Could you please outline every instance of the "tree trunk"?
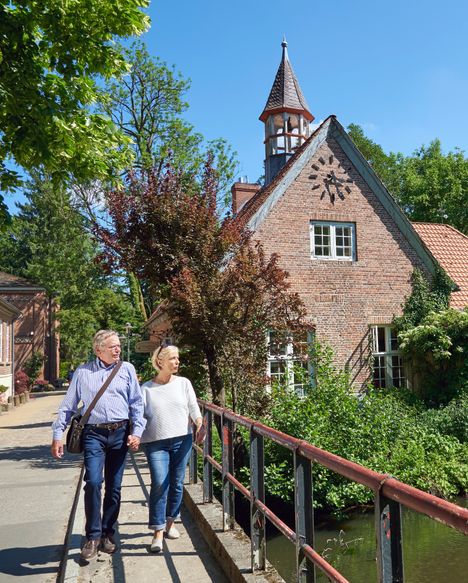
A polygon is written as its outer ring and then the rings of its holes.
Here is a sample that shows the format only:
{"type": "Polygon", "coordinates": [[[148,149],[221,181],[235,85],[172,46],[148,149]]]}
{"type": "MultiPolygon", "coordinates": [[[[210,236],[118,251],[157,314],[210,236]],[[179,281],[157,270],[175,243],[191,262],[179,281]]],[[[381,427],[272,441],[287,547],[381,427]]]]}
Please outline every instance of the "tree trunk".
{"type": "Polygon", "coordinates": [[[220,373],[218,357],[216,350],[212,345],[205,345],[204,351],[207,363],[213,403],[221,407],[225,407],[225,392],[224,383],[220,373]]]}
{"type": "Polygon", "coordinates": [[[134,306],[140,313],[143,321],[146,321],[148,318],[144,302],[144,300],[140,284],[134,273],[128,272],[128,278],[129,286],[132,302],[134,306]]]}

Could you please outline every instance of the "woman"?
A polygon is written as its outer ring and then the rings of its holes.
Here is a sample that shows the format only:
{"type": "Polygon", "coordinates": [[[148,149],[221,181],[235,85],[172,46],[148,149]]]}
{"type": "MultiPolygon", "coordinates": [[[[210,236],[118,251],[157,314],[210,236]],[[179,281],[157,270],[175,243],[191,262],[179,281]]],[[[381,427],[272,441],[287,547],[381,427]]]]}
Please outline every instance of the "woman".
{"type": "Polygon", "coordinates": [[[142,385],[143,396],[145,405],[144,415],[147,420],[147,424],[141,440],[146,454],[151,475],[151,489],[149,507],[149,526],[154,532],[151,548],[151,552],[161,552],[164,532],[169,539],[179,538],[180,534],[173,524],[175,519],[179,514],[183,493],[183,484],[186,467],[192,447],[192,429],[191,420],[196,424],[198,438],[202,424],[202,417],[191,382],[187,379],[176,375],[179,367],[179,352],[176,346],[161,346],[152,355],[152,363],[157,373],[155,377],[142,385]]]}

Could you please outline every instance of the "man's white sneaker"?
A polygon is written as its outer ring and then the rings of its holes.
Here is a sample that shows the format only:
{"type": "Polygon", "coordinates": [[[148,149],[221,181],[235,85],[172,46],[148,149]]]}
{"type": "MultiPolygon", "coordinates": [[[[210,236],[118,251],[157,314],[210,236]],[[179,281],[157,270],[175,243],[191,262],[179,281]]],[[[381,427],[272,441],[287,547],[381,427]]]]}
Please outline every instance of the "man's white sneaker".
{"type": "Polygon", "coordinates": [[[170,526],[172,527],[165,533],[167,538],[170,539],[176,539],[180,538],[180,533],[178,529],[174,526],[170,526]]]}
{"type": "Polygon", "coordinates": [[[158,553],[162,551],[163,545],[163,539],[155,537],[154,536],[150,548],[151,552],[158,553]]]}

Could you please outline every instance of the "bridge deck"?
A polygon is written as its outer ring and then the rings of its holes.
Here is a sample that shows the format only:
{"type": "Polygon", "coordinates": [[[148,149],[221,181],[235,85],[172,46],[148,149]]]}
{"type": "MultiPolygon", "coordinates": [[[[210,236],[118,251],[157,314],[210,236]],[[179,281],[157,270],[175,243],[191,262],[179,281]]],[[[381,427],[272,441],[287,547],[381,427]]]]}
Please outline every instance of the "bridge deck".
{"type": "Polygon", "coordinates": [[[82,457],[67,455],[59,462],[50,456],[51,422],[64,393],[46,393],[35,396],[27,403],[0,416],[0,580],[4,583],[21,578],[22,583],[51,583],[56,581],[60,562],[64,552],[64,538],[69,544],[62,581],[69,583],[152,582],[164,583],[207,582],[226,583],[226,580],[188,511],[182,512],[181,539],[167,541],[162,553],[158,555],[149,553],[151,534],[147,527],[147,500],[149,493],[149,475],[144,454],[139,453],[133,459],[129,456],[123,482],[122,505],[118,528],[120,551],[112,556],[101,553],[97,559],[87,565],[78,564],[84,524],[83,498],[82,487],[75,497],[82,457]],[[74,520],[68,537],[65,536],[74,497],[77,502],[74,520]]]}

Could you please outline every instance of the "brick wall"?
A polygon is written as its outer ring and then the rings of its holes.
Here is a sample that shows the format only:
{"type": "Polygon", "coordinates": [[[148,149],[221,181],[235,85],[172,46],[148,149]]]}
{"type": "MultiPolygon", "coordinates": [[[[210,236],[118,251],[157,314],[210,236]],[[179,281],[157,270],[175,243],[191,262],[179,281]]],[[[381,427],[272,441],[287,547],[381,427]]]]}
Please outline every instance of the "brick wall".
{"type": "Polygon", "coordinates": [[[289,272],[292,289],[300,294],[306,306],[309,319],[316,327],[317,338],[330,344],[335,351],[337,365],[351,369],[355,384],[362,384],[368,377],[368,331],[371,324],[389,324],[395,314],[401,314],[401,304],[411,291],[410,278],[415,267],[423,268],[420,260],[385,209],[334,140],[329,140],[322,145],[308,164],[261,224],[256,234],[268,253],[276,252],[280,254],[280,265],[289,272]],[[310,223],[312,219],[355,223],[357,256],[355,261],[310,259],[310,223]],[[337,197],[332,203],[327,193],[322,199],[323,179],[331,170],[342,176],[345,169],[354,183],[347,184],[352,192],[344,192],[344,201],[337,197]],[[329,165],[330,155],[334,160],[329,165]],[[326,164],[319,162],[320,157],[326,164]],[[319,169],[312,168],[314,163],[319,169]]]}
{"type": "Polygon", "coordinates": [[[33,352],[39,351],[46,356],[46,363],[39,374],[39,378],[45,378],[51,382],[55,381],[58,375],[58,341],[57,336],[54,332],[55,316],[45,292],[17,292],[1,294],[3,298],[18,308],[22,313],[22,317],[16,320],[14,324],[15,342],[14,348],[15,366],[16,371],[20,370],[33,352]],[[51,317],[52,324],[48,323],[51,317]]]}

